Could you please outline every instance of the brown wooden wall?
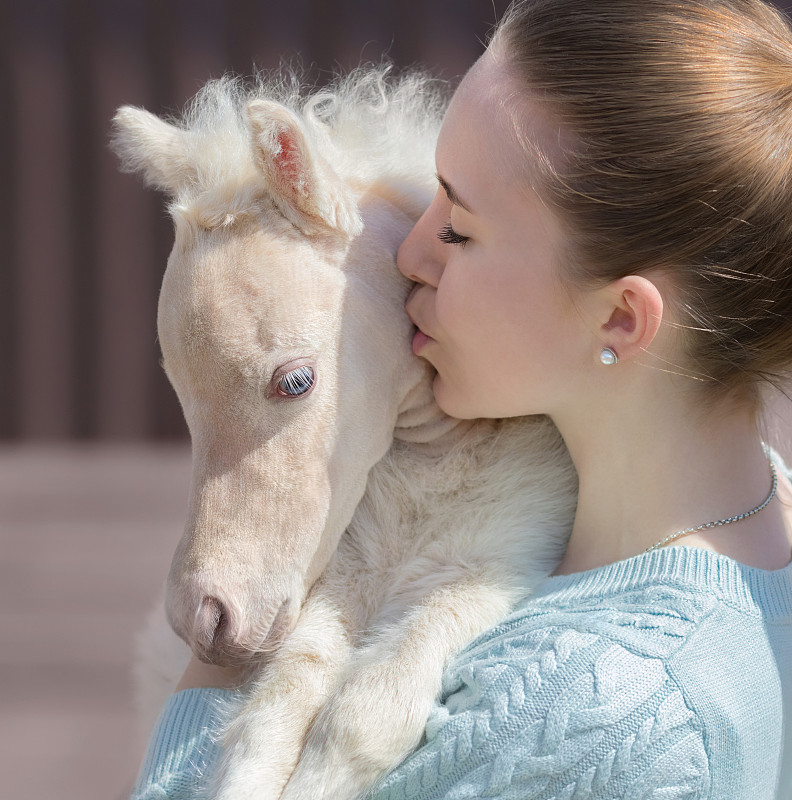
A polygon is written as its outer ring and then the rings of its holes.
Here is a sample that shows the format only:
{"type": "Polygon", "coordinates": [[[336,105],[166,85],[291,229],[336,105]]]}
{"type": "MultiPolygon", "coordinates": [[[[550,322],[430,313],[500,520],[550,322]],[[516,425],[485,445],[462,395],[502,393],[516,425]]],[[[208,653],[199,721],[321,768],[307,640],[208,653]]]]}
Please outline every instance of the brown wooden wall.
{"type": "Polygon", "coordinates": [[[481,40],[507,0],[0,0],[0,433],[0,438],[159,438],[185,435],[179,407],[159,368],[155,329],[156,297],[172,234],[160,200],[132,177],[119,174],[106,145],[110,118],[119,105],[133,102],[157,112],[177,110],[209,78],[230,70],[249,75],[254,64],[267,69],[297,55],[318,74],[333,67],[350,68],[362,60],[379,60],[385,51],[399,65],[422,63],[451,79],[461,74],[482,49],[481,40]]]}

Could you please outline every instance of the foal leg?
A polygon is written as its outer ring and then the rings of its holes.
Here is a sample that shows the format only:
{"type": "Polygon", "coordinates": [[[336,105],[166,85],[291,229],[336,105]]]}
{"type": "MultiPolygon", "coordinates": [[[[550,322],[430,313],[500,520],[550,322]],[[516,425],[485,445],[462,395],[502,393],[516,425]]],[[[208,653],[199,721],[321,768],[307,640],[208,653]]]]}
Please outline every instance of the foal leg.
{"type": "Polygon", "coordinates": [[[282,800],[346,800],[357,797],[405,758],[419,743],[435,699],[440,692],[443,669],[449,657],[505,616],[515,601],[515,592],[502,582],[474,576],[460,566],[458,578],[430,591],[402,622],[386,630],[377,640],[360,651],[343,682],[319,713],[309,732],[298,765],[285,789],[282,800]]]}
{"type": "Polygon", "coordinates": [[[246,694],[241,705],[227,726],[222,739],[223,756],[209,796],[218,800],[277,800],[299,758],[307,730],[317,713],[339,682],[339,677],[349,660],[356,635],[361,626],[360,604],[340,566],[338,572],[328,571],[315,586],[306,602],[296,626],[246,694]]]}

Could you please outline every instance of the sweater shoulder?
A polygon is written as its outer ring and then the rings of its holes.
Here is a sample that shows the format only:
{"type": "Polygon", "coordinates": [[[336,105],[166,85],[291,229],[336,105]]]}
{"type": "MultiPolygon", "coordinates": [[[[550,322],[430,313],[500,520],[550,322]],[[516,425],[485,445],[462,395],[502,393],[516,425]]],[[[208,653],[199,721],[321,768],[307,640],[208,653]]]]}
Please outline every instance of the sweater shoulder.
{"type": "Polygon", "coordinates": [[[424,745],[384,782],[379,800],[480,797],[559,798],[648,798],[773,797],[783,747],[780,667],[767,631],[788,618],[774,586],[768,604],[751,584],[748,591],[728,573],[719,586],[712,579],[712,571],[690,570],[686,552],[672,558],[687,559],[685,572],[670,580],[635,580],[634,572],[617,587],[600,585],[582,592],[561,581],[561,592],[545,591],[525,601],[504,622],[472,643],[445,671],[442,696],[428,723],[424,745]]]}
{"type": "Polygon", "coordinates": [[[677,680],[668,672],[666,660],[695,629],[696,624],[706,613],[706,605],[684,603],[674,595],[672,613],[658,613],[645,606],[631,608],[629,598],[620,598],[614,607],[549,609],[531,602],[465,650],[446,671],[443,694],[428,723],[424,745],[383,783],[377,799],[491,797],[561,798],[668,797],[704,798],[709,796],[710,768],[702,724],[688,704],[677,680]]]}

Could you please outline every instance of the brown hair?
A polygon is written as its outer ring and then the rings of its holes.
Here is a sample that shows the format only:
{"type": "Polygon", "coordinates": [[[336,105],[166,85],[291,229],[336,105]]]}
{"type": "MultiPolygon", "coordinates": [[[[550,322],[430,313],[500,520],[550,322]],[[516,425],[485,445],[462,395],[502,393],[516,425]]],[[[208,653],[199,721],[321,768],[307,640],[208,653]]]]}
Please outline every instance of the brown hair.
{"type": "Polygon", "coordinates": [[[544,99],[563,127],[571,133],[572,145],[554,163],[547,178],[548,198],[571,227],[571,275],[578,281],[603,283],[656,268],[668,271],[677,290],[681,323],[690,329],[685,337],[690,371],[726,391],[755,386],[760,379],[776,382],[792,365],[792,34],[783,15],[760,0],[523,0],[514,4],[494,34],[493,47],[505,55],[534,97],[544,99]]]}

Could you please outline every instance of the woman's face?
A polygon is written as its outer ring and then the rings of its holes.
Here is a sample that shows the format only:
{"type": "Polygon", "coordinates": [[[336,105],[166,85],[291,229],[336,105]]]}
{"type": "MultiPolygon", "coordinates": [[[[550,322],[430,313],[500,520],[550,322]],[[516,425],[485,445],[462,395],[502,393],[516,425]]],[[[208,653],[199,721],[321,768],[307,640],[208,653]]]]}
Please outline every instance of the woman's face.
{"type": "MultiPolygon", "coordinates": [[[[436,164],[440,185],[433,201],[398,251],[398,269],[417,284],[407,302],[407,311],[418,329],[413,341],[414,352],[429,361],[437,370],[433,391],[442,410],[461,418],[515,416],[536,413],[552,413],[573,391],[575,370],[590,363],[593,344],[581,316],[560,279],[564,232],[561,224],[530,187],[530,152],[517,143],[507,100],[515,90],[510,76],[489,52],[470,71],[455,94],[442,127],[436,151],[436,164]]],[[[559,135],[526,98],[519,101],[521,133],[536,142],[552,145],[559,135]]]]}

